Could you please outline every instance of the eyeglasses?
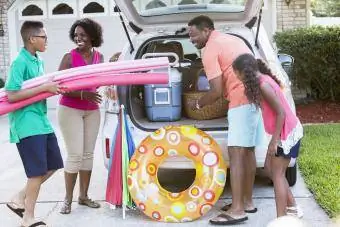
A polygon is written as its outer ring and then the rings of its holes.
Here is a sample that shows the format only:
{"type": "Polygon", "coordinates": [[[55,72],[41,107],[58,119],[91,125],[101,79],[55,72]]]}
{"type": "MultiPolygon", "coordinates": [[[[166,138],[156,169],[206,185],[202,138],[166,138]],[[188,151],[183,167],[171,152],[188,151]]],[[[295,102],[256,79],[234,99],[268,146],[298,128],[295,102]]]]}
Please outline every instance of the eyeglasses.
{"type": "Polygon", "coordinates": [[[32,37],[37,37],[45,39],[45,42],[47,40],[47,36],[45,35],[36,35],[32,37]]]}

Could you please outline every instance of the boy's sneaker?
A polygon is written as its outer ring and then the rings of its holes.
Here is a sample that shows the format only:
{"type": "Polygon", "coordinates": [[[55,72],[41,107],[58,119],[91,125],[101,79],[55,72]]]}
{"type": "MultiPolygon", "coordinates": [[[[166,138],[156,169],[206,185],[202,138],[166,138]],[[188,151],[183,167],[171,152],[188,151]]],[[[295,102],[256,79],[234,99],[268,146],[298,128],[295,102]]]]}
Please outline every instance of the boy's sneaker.
{"type": "Polygon", "coordinates": [[[287,207],[287,215],[295,216],[296,217],[301,218],[303,217],[303,213],[302,209],[298,206],[290,206],[292,207],[287,207]]]}

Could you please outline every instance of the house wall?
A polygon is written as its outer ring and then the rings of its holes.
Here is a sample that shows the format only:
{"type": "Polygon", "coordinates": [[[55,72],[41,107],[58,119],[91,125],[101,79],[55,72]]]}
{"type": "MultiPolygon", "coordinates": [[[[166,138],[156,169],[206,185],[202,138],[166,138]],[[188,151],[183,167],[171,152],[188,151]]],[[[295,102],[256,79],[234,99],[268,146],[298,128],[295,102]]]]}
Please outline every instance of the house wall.
{"type": "MultiPolygon", "coordinates": [[[[7,74],[7,69],[10,63],[9,60],[10,51],[9,48],[8,29],[7,16],[7,10],[15,0],[0,0],[0,23],[2,26],[3,32],[4,30],[4,35],[0,37],[0,78],[5,78],[7,74]]],[[[1,30],[1,26],[0,27],[1,30]]]]}
{"type": "Polygon", "coordinates": [[[308,12],[309,12],[310,8],[310,0],[290,0],[290,4],[288,5],[287,6],[286,0],[277,0],[277,31],[282,31],[295,28],[309,26],[309,18],[310,16],[308,12]]]}

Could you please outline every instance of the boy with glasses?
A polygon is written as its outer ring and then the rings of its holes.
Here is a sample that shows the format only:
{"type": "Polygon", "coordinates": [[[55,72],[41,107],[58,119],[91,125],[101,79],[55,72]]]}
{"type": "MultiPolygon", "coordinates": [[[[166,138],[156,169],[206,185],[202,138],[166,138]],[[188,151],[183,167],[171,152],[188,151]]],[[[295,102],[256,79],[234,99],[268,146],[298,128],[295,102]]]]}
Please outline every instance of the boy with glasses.
{"type": "MultiPolygon", "coordinates": [[[[47,117],[47,111],[46,100],[42,100],[9,113],[10,131],[10,143],[16,143],[28,179],[24,188],[14,195],[7,207],[19,216],[23,218],[21,225],[27,227],[42,226],[46,226],[45,222],[35,220],[34,213],[36,203],[39,193],[41,184],[47,180],[55,171],[64,167],[57,140],[52,127],[47,117]]],[[[8,95],[9,102],[17,102],[34,96],[42,92],[50,92],[56,94],[63,93],[63,88],[56,82],[49,82],[39,86],[28,89],[22,89],[23,82],[30,79],[43,75],[44,71],[43,62],[37,53],[46,51],[47,38],[43,23],[38,21],[25,21],[20,30],[24,45],[16,59],[11,64],[9,76],[6,82],[5,88],[8,95]]]]}

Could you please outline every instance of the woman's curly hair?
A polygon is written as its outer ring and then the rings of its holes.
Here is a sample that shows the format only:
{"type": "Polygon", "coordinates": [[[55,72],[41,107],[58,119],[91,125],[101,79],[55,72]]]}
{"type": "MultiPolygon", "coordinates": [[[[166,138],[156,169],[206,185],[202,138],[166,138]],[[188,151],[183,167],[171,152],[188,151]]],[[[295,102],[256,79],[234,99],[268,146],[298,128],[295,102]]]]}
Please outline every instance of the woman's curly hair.
{"type": "Polygon", "coordinates": [[[239,57],[235,59],[232,65],[233,69],[238,71],[243,74],[242,82],[243,82],[245,88],[245,92],[246,96],[250,103],[255,103],[256,107],[260,107],[261,97],[260,84],[260,80],[257,76],[257,72],[268,75],[280,86],[281,84],[279,80],[272,73],[268,66],[260,59],[255,59],[254,55],[248,54],[243,54],[239,56],[239,57]]]}
{"type": "Polygon", "coordinates": [[[86,34],[90,37],[91,41],[93,47],[100,47],[103,42],[102,32],[102,28],[101,25],[96,22],[95,21],[88,18],[84,18],[74,22],[74,23],[71,27],[69,32],[69,36],[72,41],[74,41],[75,33],[74,35],[76,27],[79,26],[83,28],[86,34]]]}

